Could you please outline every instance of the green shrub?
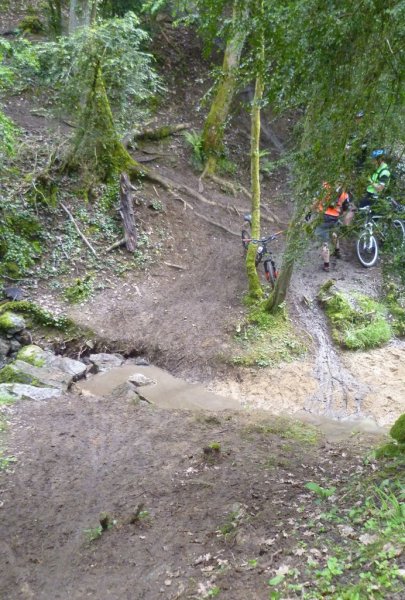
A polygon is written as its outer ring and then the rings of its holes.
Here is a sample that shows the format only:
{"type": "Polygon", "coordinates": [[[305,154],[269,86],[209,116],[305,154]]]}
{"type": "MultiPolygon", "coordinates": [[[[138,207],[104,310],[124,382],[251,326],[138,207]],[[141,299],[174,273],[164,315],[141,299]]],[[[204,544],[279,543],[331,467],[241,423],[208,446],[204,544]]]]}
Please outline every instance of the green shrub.
{"type": "Polygon", "coordinates": [[[398,443],[403,444],[405,444],[405,413],[398,418],[392,427],[391,426],[390,433],[391,437],[395,439],[398,443]]]}
{"type": "Polygon", "coordinates": [[[27,15],[22,19],[18,25],[18,29],[24,32],[28,33],[39,34],[44,32],[44,26],[43,24],[37,15],[27,15]]]}

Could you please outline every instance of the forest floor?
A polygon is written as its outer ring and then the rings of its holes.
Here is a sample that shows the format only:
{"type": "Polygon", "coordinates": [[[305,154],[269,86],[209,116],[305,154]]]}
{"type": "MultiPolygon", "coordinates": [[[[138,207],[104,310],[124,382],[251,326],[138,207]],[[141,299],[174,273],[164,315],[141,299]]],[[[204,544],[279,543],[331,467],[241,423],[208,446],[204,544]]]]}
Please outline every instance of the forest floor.
{"type": "MultiPolygon", "coordinates": [[[[299,352],[290,351],[261,368],[236,366],[234,358],[242,351],[237,334],[247,314],[242,302],[247,289],[240,235],[243,213],[249,211],[249,199],[240,191],[235,197],[215,183],[203,180],[190,164],[191,152],[180,134],[159,142],[138,147],[135,158],[156,157],[150,164],[158,172],[201,193],[210,203],[201,202],[181,191],[176,199],[154,184],[137,191],[138,218],[151,250],[151,259],[140,269],[133,266],[117,274],[100,245],[101,267],[94,275],[101,289],[85,303],[72,308],[47,281],[39,280],[25,291],[43,307],[68,313],[77,323],[90,328],[110,350],[147,357],[153,363],[190,382],[202,381],[210,390],[239,399],[243,407],[240,412],[211,414],[169,411],[116,399],[70,395],[43,403],[22,402],[7,408],[7,453],[16,459],[2,475],[0,554],[2,558],[0,596],[3,600],[156,599],[220,598],[240,600],[269,598],[269,579],[282,575],[293,586],[306,581],[307,590],[318,590],[316,578],[305,571],[310,556],[321,570],[339,546],[350,552],[353,543],[329,516],[335,504],[345,514],[352,505],[357,478],[373,478],[374,462],[363,463],[368,452],[382,437],[376,425],[387,426],[405,409],[405,343],[397,341],[371,352],[343,353],[331,343],[327,322],[315,299],[320,285],[333,276],[340,289],[377,297],[381,287],[380,268],[365,270],[356,262],[352,241],[343,242],[343,260],[333,263],[330,275],[322,272],[319,248],[309,247],[295,270],[287,308],[299,352]],[[310,414],[352,420],[339,440],[279,415],[310,414]],[[304,485],[311,481],[337,492],[321,502],[304,485]],[[100,532],[98,515],[105,511],[112,517],[108,530],[100,532]],[[376,434],[352,432],[368,428],[376,434]],[[218,441],[219,451],[208,449],[218,441]]],[[[169,92],[153,122],[159,124],[187,122],[197,131],[203,122],[199,102],[209,85],[207,65],[201,62],[199,44],[192,34],[166,28],[165,69],[169,92]]],[[[285,228],[291,209],[287,170],[280,169],[262,179],[263,215],[275,220],[263,222],[263,233],[285,228]]],[[[21,126],[28,141],[55,140],[66,127],[36,113],[31,98],[10,98],[5,110],[21,126]]],[[[226,179],[249,188],[249,120],[240,109],[235,112],[227,143],[238,173],[226,179]]],[[[274,119],[268,115],[262,138],[274,161],[288,145],[292,127],[289,119],[274,119]]],[[[71,276],[82,277],[84,261],[75,261],[71,276]]],[[[302,597],[292,587],[279,598],[302,597]]],[[[283,241],[275,244],[275,255],[280,263],[283,241]]],[[[73,212],[82,200],[73,199],[70,207],[73,212]]],[[[355,530],[355,543],[363,531],[355,530]]],[[[125,260],[124,250],[114,252],[125,260]]]]}

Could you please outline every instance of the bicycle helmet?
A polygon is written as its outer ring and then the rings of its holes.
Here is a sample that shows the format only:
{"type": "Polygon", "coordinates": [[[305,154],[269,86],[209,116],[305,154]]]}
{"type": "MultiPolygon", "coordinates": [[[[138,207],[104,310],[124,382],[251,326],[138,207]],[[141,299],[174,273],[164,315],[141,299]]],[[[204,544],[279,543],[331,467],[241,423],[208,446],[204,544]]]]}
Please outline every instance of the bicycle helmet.
{"type": "Polygon", "coordinates": [[[373,150],[371,154],[371,158],[375,159],[384,155],[385,153],[386,152],[382,149],[375,149],[377,150],[373,150]]]}

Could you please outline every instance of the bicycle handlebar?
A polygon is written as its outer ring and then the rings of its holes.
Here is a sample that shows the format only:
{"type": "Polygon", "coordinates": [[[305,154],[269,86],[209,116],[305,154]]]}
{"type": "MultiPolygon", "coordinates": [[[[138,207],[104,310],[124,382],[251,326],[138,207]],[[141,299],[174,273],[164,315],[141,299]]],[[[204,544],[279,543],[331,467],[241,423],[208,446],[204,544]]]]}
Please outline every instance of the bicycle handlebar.
{"type": "Polygon", "coordinates": [[[252,239],[244,239],[244,242],[247,242],[255,244],[262,244],[266,243],[275,239],[281,234],[283,233],[283,231],[279,231],[265,238],[256,239],[250,238],[252,239]]]}

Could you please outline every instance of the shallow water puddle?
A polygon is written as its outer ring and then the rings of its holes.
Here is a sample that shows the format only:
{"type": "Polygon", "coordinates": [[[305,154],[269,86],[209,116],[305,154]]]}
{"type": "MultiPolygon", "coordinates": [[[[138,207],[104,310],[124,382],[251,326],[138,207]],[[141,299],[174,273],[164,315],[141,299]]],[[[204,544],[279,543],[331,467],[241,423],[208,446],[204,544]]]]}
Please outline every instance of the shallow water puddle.
{"type": "Polygon", "coordinates": [[[155,383],[138,388],[140,394],[149,402],[163,408],[172,409],[207,410],[211,411],[232,410],[241,410],[241,404],[237,399],[223,396],[208,391],[201,385],[188,383],[155,366],[125,365],[114,368],[107,372],[97,374],[90,379],[76,384],[75,389],[85,395],[108,396],[119,386],[128,381],[129,376],[139,373],[155,381],[155,383]]]}

